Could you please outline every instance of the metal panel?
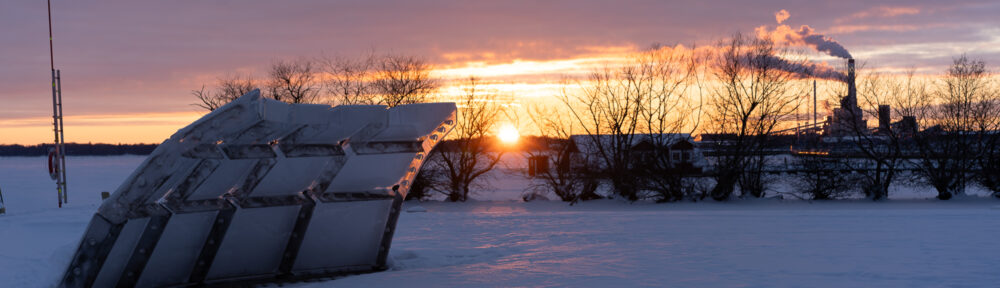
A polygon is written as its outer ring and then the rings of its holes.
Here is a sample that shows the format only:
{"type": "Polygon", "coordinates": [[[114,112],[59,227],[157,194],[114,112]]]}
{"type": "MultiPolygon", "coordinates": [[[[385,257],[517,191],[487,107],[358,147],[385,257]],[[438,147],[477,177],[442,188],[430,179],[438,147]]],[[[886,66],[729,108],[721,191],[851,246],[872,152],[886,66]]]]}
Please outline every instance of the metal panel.
{"type": "Polygon", "coordinates": [[[125,224],[113,224],[100,215],[95,215],[90,222],[77,251],[74,255],[72,260],[62,280],[61,287],[91,287],[98,275],[123,228],[125,224]]]}
{"type": "MultiPolygon", "coordinates": [[[[388,253],[391,245],[391,241],[393,237],[400,212],[404,197],[397,193],[392,201],[391,208],[389,212],[389,217],[386,223],[385,227],[379,248],[379,251],[376,262],[376,269],[387,269],[387,263],[388,253]]],[[[393,189],[398,190],[398,186],[393,189]]]]}
{"type": "Polygon", "coordinates": [[[219,248],[224,240],[232,219],[236,211],[234,207],[229,209],[220,210],[211,224],[212,226],[208,235],[205,239],[189,277],[188,283],[199,284],[204,282],[218,252],[219,248]]]}
{"type": "Polygon", "coordinates": [[[131,254],[127,263],[124,267],[123,271],[117,283],[116,287],[134,287],[138,281],[140,276],[147,264],[153,251],[156,247],[172,214],[166,214],[149,217],[144,229],[131,254]]]}
{"type": "Polygon", "coordinates": [[[455,104],[446,103],[402,105],[390,109],[383,106],[330,106],[281,103],[261,97],[256,90],[204,116],[163,142],[99,208],[59,286],[80,287],[182,286],[296,278],[384,270],[401,201],[425,156],[454,124],[455,104]]]}
{"type": "Polygon", "coordinates": [[[235,215],[211,267],[207,275],[206,280],[230,278],[251,275],[271,274],[276,273],[289,237],[294,227],[299,207],[295,206],[280,206],[263,208],[239,209],[235,215]]]}
{"type": "Polygon", "coordinates": [[[283,253],[281,262],[279,266],[279,272],[281,276],[288,276],[292,274],[293,266],[299,254],[300,249],[306,234],[314,212],[316,204],[311,202],[302,205],[298,213],[294,227],[290,235],[283,253]]]}
{"type": "Polygon", "coordinates": [[[332,157],[305,157],[301,158],[293,158],[285,159],[271,168],[285,173],[269,175],[264,177],[253,189],[250,195],[255,197],[268,196],[294,195],[302,191],[308,190],[313,185],[315,180],[319,177],[323,170],[332,159],[332,157]]]}
{"type": "Polygon", "coordinates": [[[158,287],[174,283],[182,283],[186,282],[191,272],[190,267],[193,267],[208,236],[218,212],[217,211],[199,213],[179,214],[172,216],[163,233],[161,240],[153,251],[139,281],[137,283],[136,287],[158,287]]]}
{"type": "Polygon", "coordinates": [[[115,287],[130,257],[144,230],[149,218],[131,219],[125,225],[102,267],[93,284],[94,287],[115,287]]]}
{"type": "Polygon", "coordinates": [[[323,223],[323,225],[313,225],[306,233],[296,261],[294,270],[299,271],[321,272],[325,270],[334,270],[341,267],[362,265],[370,267],[376,266],[379,247],[392,202],[392,200],[373,200],[367,201],[324,203],[318,203],[313,214],[313,223],[323,223]],[[339,247],[352,247],[352,249],[336,249],[339,247]]]}
{"type": "Polygon", "coordinates": [[[186,197],[181,199],[192,200],[196,200],[217,199],[223,193],[241,185],[246,177],[259,161],[255,159],[241,159],[235,160],[223,161],[212,173],[209,177],[214,181],[209,181],[201,185],[186,197]]]}

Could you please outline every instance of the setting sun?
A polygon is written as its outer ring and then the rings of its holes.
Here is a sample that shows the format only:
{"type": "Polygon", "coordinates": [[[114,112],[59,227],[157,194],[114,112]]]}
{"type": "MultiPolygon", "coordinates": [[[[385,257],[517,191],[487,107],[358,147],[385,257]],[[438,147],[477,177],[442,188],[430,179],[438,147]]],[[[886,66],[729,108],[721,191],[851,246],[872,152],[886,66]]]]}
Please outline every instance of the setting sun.
{"type": "Polygon", "coordinates": [[[506,124],[501,126],[498,133],[497,137],[504,143],[510,144],[518,142],[519,137],[519,133],[516,127],[510,124],[506,124]]]}

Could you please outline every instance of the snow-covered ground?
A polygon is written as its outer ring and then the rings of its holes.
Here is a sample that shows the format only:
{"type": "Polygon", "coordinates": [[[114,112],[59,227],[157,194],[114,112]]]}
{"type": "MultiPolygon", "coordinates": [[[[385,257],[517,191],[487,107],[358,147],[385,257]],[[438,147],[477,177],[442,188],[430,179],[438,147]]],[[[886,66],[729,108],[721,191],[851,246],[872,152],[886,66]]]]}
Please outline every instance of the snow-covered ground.
{"type": "MultiPolygon", "coordinates": [[[[400,219],[390,255],[392,268],[385,272],[343,277],[337,279],[284,285],[295,287],[627,287],[644,286],[667,287],[996,287],[1000,279],[1000,201],[975,197],[940,202],[912,197],[908,200],[811,202],[770,200],[660,204],[623,202],[612,200],[586,202],[572,207],[560,202],[476,201],[466,203],[408,202],[400,219]]],[[[57,282],[100,199],[100,191],[113,191],[145,157],[139,156],[69,157],[70,204],[56,209],[55,186],[44,171],[44,158],[0,157],[0,187],[7,205],[7,215],[0,216],[0,287],[51,287],[57,282]]],[[[491,194],[483,192],[478,199],[518,199],[518,181],[495,178],[502,188],[491,194]]]]}

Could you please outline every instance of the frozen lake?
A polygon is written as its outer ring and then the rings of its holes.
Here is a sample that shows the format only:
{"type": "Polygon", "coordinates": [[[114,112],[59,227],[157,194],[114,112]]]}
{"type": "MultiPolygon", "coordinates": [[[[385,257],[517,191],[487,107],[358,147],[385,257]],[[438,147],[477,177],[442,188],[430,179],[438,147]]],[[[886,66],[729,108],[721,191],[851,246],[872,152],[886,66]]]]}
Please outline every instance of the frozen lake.
{"type": "MultiPolygon", "coordinates": [[[[405,209],[428,212],[402,213],[390,255],[390,271],[287,285],[294,287],[633,287],[637,286],[678,287],[988,287],[1000,282],[1000,244],[1000,200],[968,198],[956,201],[914,200],[809,202],[769,200],[662,204],[634,203],[606,200],[570,206],[557,202],[476,201],[467,203],[407,203],[405,209]]],[[[0,217],[0,287],[51,287],[59,278],[100,200],[100,191],[113,191],[144,158],[140,156],[110,157],[69,157],[70,203],[63,209],[56,208],[55,186],[44,171],[44,158],[0,158],[0,185],[9,213],[0,217]]]]}

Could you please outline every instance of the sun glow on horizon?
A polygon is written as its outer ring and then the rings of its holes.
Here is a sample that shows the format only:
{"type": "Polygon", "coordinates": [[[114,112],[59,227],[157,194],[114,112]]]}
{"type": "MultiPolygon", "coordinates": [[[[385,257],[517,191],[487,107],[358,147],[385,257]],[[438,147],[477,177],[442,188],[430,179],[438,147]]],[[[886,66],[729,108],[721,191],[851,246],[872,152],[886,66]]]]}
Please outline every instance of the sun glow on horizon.
{"type": "Polygon", "coordinates": [[[500,140],[502,142],[506,144],[513,144],[517,142],[520,136],[519,132],[518,132],[517,128],[510,124],[505,124],[500,127],[497,136],[500,140]]]}

